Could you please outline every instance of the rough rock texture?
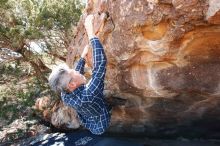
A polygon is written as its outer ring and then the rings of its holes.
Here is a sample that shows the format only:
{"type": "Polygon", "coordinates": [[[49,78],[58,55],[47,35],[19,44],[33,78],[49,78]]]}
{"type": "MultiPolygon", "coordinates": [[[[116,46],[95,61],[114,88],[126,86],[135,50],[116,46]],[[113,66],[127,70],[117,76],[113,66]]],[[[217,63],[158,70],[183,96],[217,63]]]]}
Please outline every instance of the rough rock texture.
{"type": "MultiPolygon", "coordinates": [[[[108,64],[105,88],[107,98],[114,103],[110,130],[108,131],[122,133],[142,133],[153,136],[164,135],[171,136],[175,135],[202,136],[219,137],[212,132],[220,130],[220,92],[220,0],[117,0],[94,0],[87,8],[79,23],[76,34],[70,46],[67,63],[71,64],[80,53],[88,41],[83,26],[83,21],[88,14],[96,14],[95,23],[104,20],[96,13],[100,12],[108,12],[110,17],[104,22],[103,27],[97,26],[98,35],[102,42],[106,52],[108,60],[108,64]],[[104,5],[100,9],[100,4],[104,5]]],[[[89,64],[91,67],[91,53],[89,64]]]]}
{"type": "Polygon", "coordinates": [[[80,127],[79,120],[78,120],[76,111],[72,108],[64,105],[63,102],[59,101],[53,101],[55,100],[47,96],[44,96],[38,99],[37,100],[35,104],[35,109],[36,109],[42,112],[42,115],[45,121],[48,122],[49,122],[57,128],[60,129],[76,129],[80,127]],[[47,107],[52,107],[51,109],[47,107]]]}

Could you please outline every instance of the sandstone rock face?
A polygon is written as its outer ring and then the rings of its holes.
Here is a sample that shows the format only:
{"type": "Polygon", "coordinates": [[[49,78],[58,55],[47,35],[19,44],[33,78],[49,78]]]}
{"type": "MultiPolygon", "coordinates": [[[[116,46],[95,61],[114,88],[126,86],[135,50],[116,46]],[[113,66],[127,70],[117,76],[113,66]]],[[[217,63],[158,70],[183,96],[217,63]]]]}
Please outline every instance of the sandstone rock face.
{"type": "MultiPolygon", "coordinates": [[[[106,0],[103,8],[99,8],[103,0],[93,0],[93,4],[87,10],[82,17],[79,23],[76,35],[72,42],[69,50],[68,59],[69,64],[73,63],[73,58],[80,54],[85,45],[88,41],[83,26],[83,22],[87,14],[95,14],[96,18],[95,23],[101,19],[97,12],[108,12],[109,16],[101,29],[97,27],[99,30],[97,34],[102,42],[106,52],[108,60],[107,74],[105,85],[106,97],[112,101],[116,101],[113,110],[111,124],[109,131],[123,133],[143,133],[147,135],[171,135],[178,134],[193,135],[193,132],[208,135],[210,131],[219,130],[220,114],[220,13],[220,0],[117,0],[106,0]],[[76,53],[77,48],[81,51],[76,53]]],[[[87,64],[91,65],[91,61],[87,64]]]]}

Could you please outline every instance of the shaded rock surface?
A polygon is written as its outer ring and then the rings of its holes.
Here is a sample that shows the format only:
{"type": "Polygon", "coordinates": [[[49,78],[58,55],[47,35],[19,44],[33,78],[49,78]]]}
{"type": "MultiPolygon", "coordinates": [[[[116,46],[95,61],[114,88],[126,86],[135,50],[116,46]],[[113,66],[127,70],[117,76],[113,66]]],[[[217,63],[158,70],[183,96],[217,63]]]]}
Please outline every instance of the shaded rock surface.
{"type": "MultiPolygon", "coordinates": [[[[219,121],[220,123],[220,51],[220,2],[216,0],[124,0],[93,0],[82,16],[77,28],[77,32],[70,45],[67,60],[68,64],[72,64],[78,56],[88,41],[83,25],[86,15],[91,14],[96,14],[95,24],[100,24],[97,22],[103,22],[103,26],[96,25],[97,33],[105,49],[108,60],[107,72],[105,84],[105,90],[106,98],[114,102],[114,106],[112,116],[109,132],[125,133],[143,133],[151,136],[168,135],[166,136],[180,135],[213,137],[220,137],[215,132],[220,131],[219,121]],[[102,19],[98,12],[110,14],[107,19],[102,19]]],[[[90,59],[88,64],[91,68],[92,61],[90,52],[90,59]]],[[[53,124],[60,127],[60,122],[53,124]]],[[[70,123],[61,123],[66,126],[70,123]]],[[[67,114],[67,118],[71,118],[67,114]]]]}
{"type": "Polygon", "coordinates": [[[127,137],[117,137],[105,135],[105,134],[101,136],[93,135],[90,132],[86,131],[87,132],[81,131],[83,132],[67,133],[61,133],[45,134],[30,138],[22,141],[17,144],[18,145],[30,145],[37,146],[41,145],[42,146],[55,145],[76,146],[80,145],[91,146],[108,146],[112,145],[117,146],[156,146],[207,146],[219,146],[220,142],[219,140],[199,140],[197,139],[191,140],[184,138],[178,138],[174,140],[156,139],[150,139],[142,137],[137,138],[127,137]]]}

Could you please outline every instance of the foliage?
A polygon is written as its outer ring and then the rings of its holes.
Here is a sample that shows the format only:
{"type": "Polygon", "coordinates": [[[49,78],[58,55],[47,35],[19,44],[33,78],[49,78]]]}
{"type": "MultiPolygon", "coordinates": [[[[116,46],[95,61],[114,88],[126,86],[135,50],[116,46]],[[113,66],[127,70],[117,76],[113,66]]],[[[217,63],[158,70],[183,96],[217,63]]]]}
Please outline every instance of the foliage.
{"type": "Polygon", "coordinates": [[[0,141],[8,143],[12,142],[16,139],[22,138],[29,137],[30,131],[34,129],[29,126],[37,125],[36,119],[38,119],[38,112],[33,108],[35,101],[39,97],[44,96],[44,94],[48,95],[51,92],[42,92],[45,91],[49,91],[47,85],[48,84],[42,84],[37,77],[32,77],[32,71],[28,71],[29,69],[28,64],[23,62],[15,61],[0,66],[0,112],[0,141]],[[4,134],[7,129],[10,129],[8,134],[4,136],[4,134]]]}
{"type": "Polygon", "coordinates": [[[80,17],[83,6],[79,0],[11,0],[0,0],[0,48],[6,48],[12,50],[21,54],[23,58],[20,62],[24,61],[30,63],[23,68],[25,71],[20,70],[21,67],[19,63],[14,67],[10,65],[1,67],[1,73],[0,77],[7,82],[8,88],[0,93],[2,99],[0,99],[4,102],[5,95],[10,96],[14,96],[18,98],[23,103],[30,106],[33,103],[29,99],[40,93],[42,88],[44,90],[49,86],[41,81],[47,81],[45,76],[47,76],[48,68],[45,64],[46,63],[42,60],[42,56],[46,56],[47,60],[52,60],[53,56],[60,58],[64,57],[65,50],[68,46],[72,37],[73,33],[73,29],[77,23],[80,17]],[[27,76],[32,75],[36,77],[27,83],[27,91],[17,91],[13,85],[21,78],[26,75],[27,76]],[[35,52],[31,47],[33,43],[37,44],[42,50],[40,54],[35,52]],[[35,74],[33,74],[33,70],[35,70],[35,74]],[[30,70],[30,64],[32,67],[30,70]],[[43,78],[45,80],[40,80],[43,78]]]}
{"type": "Polygon", "coordinates": [[[21,115],[25,116],[23,112],[34,105],[34,101],[35,99],[44,88],[40,87],[40,85],[36,84],[36,80],[32,79],[28,81],[28,77],[24,63],[23,66],[16,63],[13,64],[8,64],[4,65],[1,69],[1,74],[0,78],[2,82],[0,84],[0,105],[1,103],[0,111],[1,109],[0,115],[0,119],[5,119],[7,120],[7,124],[11,123],[13,120],[21,116],[21,115]],[[22,83],[21,84],[22,80],[27,80],[28,83],[22,83]]]}
{"type": "Polygon", "coordinates": [[[52,58],[56,58],[60,59],[65,60],[66,49],[69,45],[71,40],[74,33],[73,31],[80,17],[83,6],[79,0],[15,0],[4,0],[0,2],[0,48],[7,48],[14,51],[19,53],[23,56],[23,60],[30,63],[39,77],[42,78],[46,81],[46,78],[42,76],[46,70],[47,73],[49,69],[41,59],[43,53],[47,53],[52,58]],[[39,54],[33,49],[39,48],[40,52],[39,54]],[[35,44],[35,47],[32,45],[35,44]]]}
{"type": "MultiPolygon", "coordinates": [[[[44,39],[47,37],[49,32],[56,33],[55,31],[68,33],[68,31],[71,31],[72,27],[76,25],[78,21],[81,14],[81,10],[83,6],[80,4],[78,0],[61,0],[57,1],[47,0],[5,0],[0,3],[1,14],[5,14],[0,16],[1,21],[0,28],[1,41],[5,41],[5,42],[9,41],[13,43],[11,47],[15,48],[15,49],[20,47],[20,45],[26,41],[44,39]]],[[[55,38],[50,38],[53,39],[55,38]]]]}
{"type": "MultiPolygon", "coordinates": [[[[3,126],[7,125],[20,118],[31,118],[34,111],[31,107],[34,105],[36,98],[44,94],[50,94],[54,97],[58,97],[56,95],[51,93],[48,87],[47,80],[41,80],[46,78],[49,69],[48,66],[51,61],[59,59],[65,60],[65,54],[72,38],[74,34],[74,28],[79,20],[83,6],[79,0],[8,0],[0,0],[0,60],[1,61],[2,54],[14,54],[12,53],[1,53],[4,47],[20,54],[21,54],[22,58],[16,61],[3,64],[0,63],[0,122],[0,130],[2,130],[3,126]],[[38,47],[41,50],[37,53],[33,48],[33,44],[38,47]]],[[[12,138],[13,139],[22,133],[19,130],[12,138]]]]}

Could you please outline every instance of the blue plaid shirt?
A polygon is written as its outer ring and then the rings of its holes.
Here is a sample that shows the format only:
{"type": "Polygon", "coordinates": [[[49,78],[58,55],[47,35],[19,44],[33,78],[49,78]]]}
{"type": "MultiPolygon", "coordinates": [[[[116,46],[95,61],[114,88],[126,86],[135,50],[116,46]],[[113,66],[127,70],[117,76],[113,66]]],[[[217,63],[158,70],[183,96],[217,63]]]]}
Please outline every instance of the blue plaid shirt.
{"type": "MultiPolygon", "coordinates": [[[[100,134],[104,133],[107,128],[109,127],[110,119],[110,111],[109,107],[106,102],[106,101],[103,97],[104,81],[106,70],[106,65],[107,61],[105,53],[101,43],[100,42],[98,38],[93,38],[90,40],[93,48],[93,66],[92,77],[89,82],[85,85],[82,85],[70,93],[63,92],[61,93],[61,97],[64,103],[69,106],[74,108],[77,111],[79,119],[81,120],[82,125],[88,129],[94,134],[100,134]]],[[[80,59],[75,70],[81,72],[79,73],[84,74],[84,69],[85,61],[82,57],[80,59]]]]}

